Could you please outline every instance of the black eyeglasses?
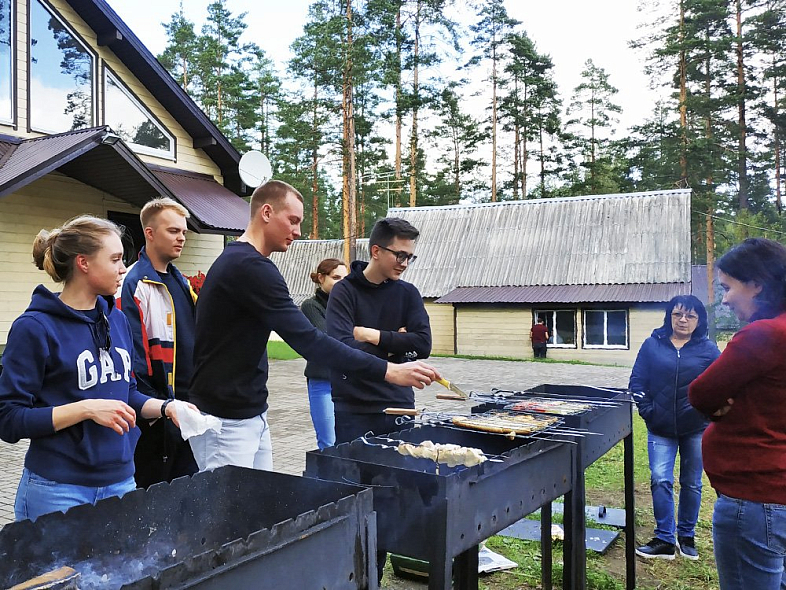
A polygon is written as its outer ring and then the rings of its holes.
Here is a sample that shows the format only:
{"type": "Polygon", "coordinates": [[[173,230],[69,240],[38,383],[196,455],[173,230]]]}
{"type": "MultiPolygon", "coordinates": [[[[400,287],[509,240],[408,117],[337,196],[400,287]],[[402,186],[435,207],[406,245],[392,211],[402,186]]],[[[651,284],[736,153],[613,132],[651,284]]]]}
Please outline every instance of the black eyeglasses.
{"type": "Polygon", "coordinates": [[[417,259],[416,255],[402,251],[395,251],[391,249],[381,246],[377,246],[381,249],[385,250],[394,254],[396,258],[396,261],[400,264],[404,264],[405,262],[409,264],[413,262],[417,259]]]}

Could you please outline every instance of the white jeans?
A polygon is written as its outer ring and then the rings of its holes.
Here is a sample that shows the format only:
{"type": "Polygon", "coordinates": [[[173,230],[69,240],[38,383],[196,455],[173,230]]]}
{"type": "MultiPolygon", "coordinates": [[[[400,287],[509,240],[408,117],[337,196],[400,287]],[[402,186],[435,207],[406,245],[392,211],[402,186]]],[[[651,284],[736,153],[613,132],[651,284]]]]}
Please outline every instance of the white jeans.
{"type": "Polygon", "coordinates": [[[222,429],[220,433],[210,430],[201,435],[189,439],[194,456],[200,471],[210,470],[227,465],[232,465],[270,471],[273,469],[271,435],[265,413],[249,419],[231,419],[219,418],[222,423],[222,429]]]}

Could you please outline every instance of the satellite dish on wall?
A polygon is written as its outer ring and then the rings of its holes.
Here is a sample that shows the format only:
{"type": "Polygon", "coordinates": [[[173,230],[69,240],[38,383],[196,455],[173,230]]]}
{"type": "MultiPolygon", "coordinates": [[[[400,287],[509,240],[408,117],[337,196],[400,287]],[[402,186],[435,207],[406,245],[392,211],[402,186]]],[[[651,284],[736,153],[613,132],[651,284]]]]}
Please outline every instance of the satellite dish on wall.
{"type": "Polygon", "coordinates": [[[244,184],[251,188],[256,188],[269,181],[272,177],[272,168],[269,159],[262,153],[258,151],[249,151],[242,156],[239,162],[239,175],[244,184]]]}

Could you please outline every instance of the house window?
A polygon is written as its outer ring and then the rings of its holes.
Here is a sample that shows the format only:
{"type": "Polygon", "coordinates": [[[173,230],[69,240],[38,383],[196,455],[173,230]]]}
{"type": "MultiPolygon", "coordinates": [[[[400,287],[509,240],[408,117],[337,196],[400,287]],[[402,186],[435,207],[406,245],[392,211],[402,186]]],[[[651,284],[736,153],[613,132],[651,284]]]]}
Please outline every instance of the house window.
{"type": "Polygon", "coordinates": [[[0,122],[13,124],[13,84],[14,76],[13,59],[12,8],[13,0],[0,0],[0,122]]]}
{"type": "Polygon", "coordinates": [[[29,117],[31,129],[48,133],[58,133],[93,126],[94,100],[94,57],[87,47],[63,21],[40,0],[31,0],[30,6],[29,79],[29,117]]]}
{"type": "Polygon", "coordinates": [[[534,320],[536,323],[539,318],[545,319],[549,334],[548,346],[553,347],[576,348],[576,314],[575,310],[536,310],[534,320]]]}
{"type": "Polygon", "coordinates": [[[130,91],[122,83],[110,70],[104,67],[104,87],[105,91],[104,106],[104,122],[108,126],[137,152],[146,154],[174,159],[174,139],[130,91]]]}
{"type": "Polygon", "coordinates": [[[628,348],[628,312],[624,310],[584,310],[584,348],[628,348]]]}

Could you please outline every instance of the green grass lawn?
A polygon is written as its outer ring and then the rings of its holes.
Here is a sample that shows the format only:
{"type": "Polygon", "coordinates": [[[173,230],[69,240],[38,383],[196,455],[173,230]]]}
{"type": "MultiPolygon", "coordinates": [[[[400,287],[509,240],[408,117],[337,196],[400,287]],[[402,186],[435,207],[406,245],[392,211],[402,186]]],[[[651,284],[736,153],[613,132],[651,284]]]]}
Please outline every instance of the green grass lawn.
{"type": "MultiPolygon", "coordinates": [[[[431,359],[438,358],[456,358],[484,360],[499,360],[517,362],[524,360],[528,362],[557,363],[580,365],[611,366],[618,366],[616,365],[596,363],[574,360],[542,359],[519,359],[507,357],[487,357],[464,355],[433,355],[431,359]]],[[[289,360],[301,357],[300,355],[292,349],[289,345],[282,341],[269,341],[267,348],[269,359],[280,360],[289,360]]]]}
{"type": "Polygon", "coordinates": [[[272,360],[290,360],[300,358],[300,355],[289,346],[286,342],[280,341],[271,341],[268,342],[267,347],[268,358],[272,360]]]}

